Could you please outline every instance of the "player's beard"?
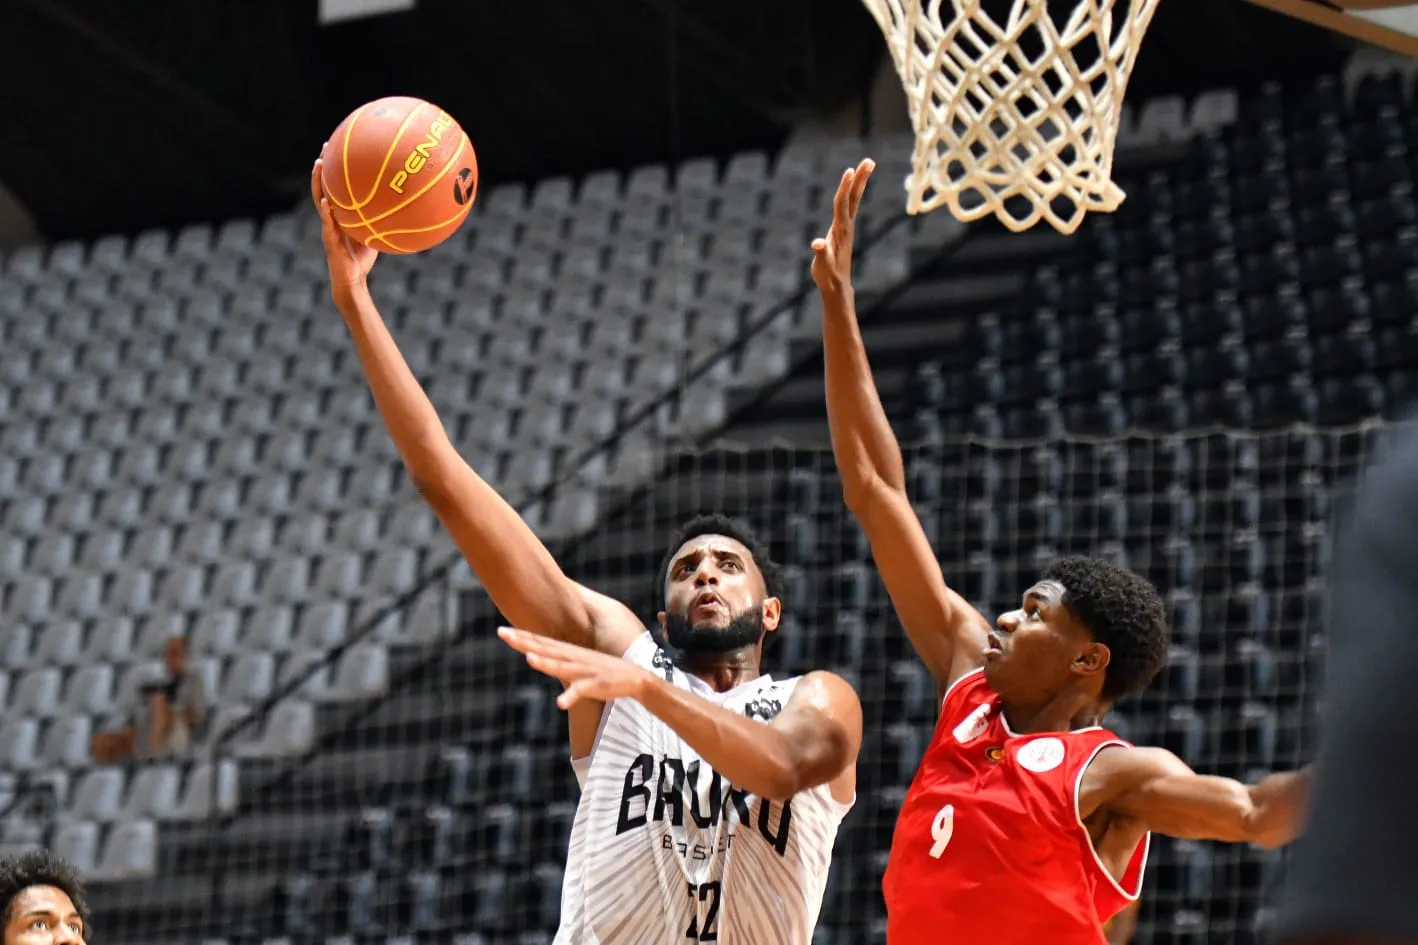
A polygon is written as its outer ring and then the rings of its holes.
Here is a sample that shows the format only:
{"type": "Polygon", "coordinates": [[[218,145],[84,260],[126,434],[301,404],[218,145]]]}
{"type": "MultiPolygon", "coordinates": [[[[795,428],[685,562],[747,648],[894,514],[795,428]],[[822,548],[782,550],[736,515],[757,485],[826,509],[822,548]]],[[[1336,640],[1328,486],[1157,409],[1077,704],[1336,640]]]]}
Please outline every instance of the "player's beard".
{"type": "Polygon", "coordinates": [[[721,629],[709,624],[693,625],[686,614],[666,613],[665,626],[666,639],[670,646],[683,653],[717,654],[730,652],[758,644],[763,636],[763,608],[760,602],[732,618],[727,627],[721,629]]]}

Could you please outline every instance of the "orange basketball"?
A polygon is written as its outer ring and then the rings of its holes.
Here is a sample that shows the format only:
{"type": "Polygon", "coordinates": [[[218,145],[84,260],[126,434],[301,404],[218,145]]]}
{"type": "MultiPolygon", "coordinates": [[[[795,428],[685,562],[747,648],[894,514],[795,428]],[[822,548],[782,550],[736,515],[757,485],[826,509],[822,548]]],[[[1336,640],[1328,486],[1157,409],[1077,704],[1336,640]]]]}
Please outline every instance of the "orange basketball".
{"type": "Polygon", "coordinates": [[[334,131],[323,152],[322,184],[336,222],[353,240],[382,252],[400,254],[415,253],[432,248],[452,235],[466,218],[477,194],[478,174],[476,157],[468,136],[448,114],[431,103],[413,97],[385,97],[356,108],[334,131]]]}

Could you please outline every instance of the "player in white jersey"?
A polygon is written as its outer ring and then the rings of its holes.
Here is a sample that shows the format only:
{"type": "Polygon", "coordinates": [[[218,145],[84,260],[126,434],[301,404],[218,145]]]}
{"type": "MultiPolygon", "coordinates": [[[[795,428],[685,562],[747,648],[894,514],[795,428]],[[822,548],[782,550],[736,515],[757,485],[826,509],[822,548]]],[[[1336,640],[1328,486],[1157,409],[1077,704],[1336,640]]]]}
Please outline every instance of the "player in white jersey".
{"type": "MultiPolygon", "coordinates": [[[[643,945],[711,941],[727,945],[808,945],[818,913],[838,822],[853,801],[862,722],[858,696],[842,678],[824,671],[780,682],[759,674],[763,641],[780,623],[774,569],[748,530],[724,518],[699,520],[674,544],[658,579],[665,597],[658,619],[665,645],[657,646],[630,608],[569,579],[526,523],[456,452],[431,402],[401,355],[369,292],[366,279],[378,253],[348,241],[331,219],[317,164],[312,172],[312,197],[320,211],[334,302],[346,321],[375,402],[406,467],[504,617],[517,628],[571,647],[528,655],[544,669],[569,681],[561,700],[568,710],[572,760],[583,785],[566,871],[558,945],[643,945]]],[[[517,634],[507,634],[509,642],[531,649],[517,634]]]]}
{"type": "Polygon", "coordinates": [[[589,698],[607,706],[591,752],[572,761],[583,791],[571,833],[559,943],[710,941],[729,943],[808,943],[817,920],[838,825],[851,805],[854,779],[852,764],[860,739],[860,708],[850,687],[834,675],[819,673],[779,680],[758,673],[762,642],[779,620],[775,570],[744,526],[716,515],[692,521],[676,539],[664,569],[664,608],[659,617],[667,647],[643,631],[621,657],[504,628],[501,635],[537,668],[567,685],[558,702],[568,709],[589,698]]]}

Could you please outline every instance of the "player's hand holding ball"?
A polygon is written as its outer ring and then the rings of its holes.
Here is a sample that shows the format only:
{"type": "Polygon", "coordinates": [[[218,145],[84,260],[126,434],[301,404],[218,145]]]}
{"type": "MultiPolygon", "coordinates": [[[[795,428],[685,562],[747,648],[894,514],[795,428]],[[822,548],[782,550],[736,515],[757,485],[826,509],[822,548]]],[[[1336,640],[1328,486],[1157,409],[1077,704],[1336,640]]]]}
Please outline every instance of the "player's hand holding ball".
{"type": "Polygon", "coordinates": [[[558,706],[565,711],[583,699],[606,702],[619,698],[638,699],[657,678],[636,664],[583,647],[555,640],[507,627],[501,627],[498,635],[513,648],[525,654],[531,667],[562,682],[567,687],[558,699],[558,706]]]}
{"type": "Polygon", "coordinates": [[[875,167],[874,161],[867,157],[856,168],[845,171],[834,198],[834,216],[827,235],[811,242],[814,256],[811,268],[811,274],[820,291],[826,294],[839,294],[851,289],[851,273],[856,217],[865,189],[875,167]]]}
{"type": "Polygon", "coordinates": [[[312,198],[322,220],[322,238],[331,277],[332,291],[337,304],[346,298],[351,290],[363,288],[367,277],[378,255],[376,250],[355,242],[335,223],[328,198],[324,195],[322,179],[323,169],[323,148],[322,157],[316,161],[312,171],[311,186],[312,198]]]}
{"type": "Polygon", "coordinates": [[[418,98],[395,96],[369,102],[354,110],[332,133],[312,171],[312,197],[321,215],[324,242],[337,302],[362,285],[378,253],[411,254],[431,249],[451,237],[465,221],[476,197],[479,177],[476,157],[470,140],[454,119],[437,106],[418,98]]]}

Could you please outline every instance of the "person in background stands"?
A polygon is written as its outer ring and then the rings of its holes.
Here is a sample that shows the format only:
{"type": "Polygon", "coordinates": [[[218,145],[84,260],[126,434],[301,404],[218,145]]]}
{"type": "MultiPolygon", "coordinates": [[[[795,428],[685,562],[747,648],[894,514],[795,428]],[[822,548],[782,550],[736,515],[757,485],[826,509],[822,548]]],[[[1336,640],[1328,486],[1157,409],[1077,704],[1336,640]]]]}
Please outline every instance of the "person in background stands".
{"type": "Polygon", "coordinates": [[[95,738],[93,748],[94,760],[101,764],[112,764],[128,758],[157,758],[187,752],[192,748],[206,716],[207,698],[203,677],[188,666],[188,646],[184,636],[173,636],[165,644],[162,668],[154,677],[140,684],[125,707],[118,727],[95,738]]]}

